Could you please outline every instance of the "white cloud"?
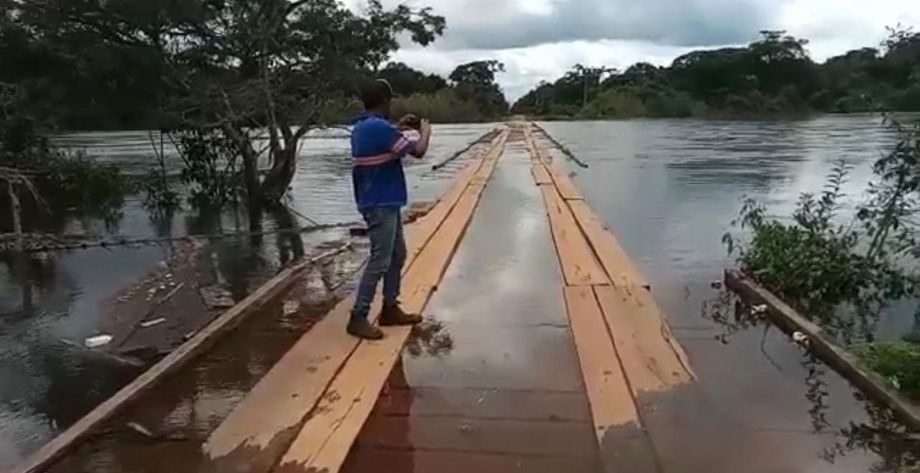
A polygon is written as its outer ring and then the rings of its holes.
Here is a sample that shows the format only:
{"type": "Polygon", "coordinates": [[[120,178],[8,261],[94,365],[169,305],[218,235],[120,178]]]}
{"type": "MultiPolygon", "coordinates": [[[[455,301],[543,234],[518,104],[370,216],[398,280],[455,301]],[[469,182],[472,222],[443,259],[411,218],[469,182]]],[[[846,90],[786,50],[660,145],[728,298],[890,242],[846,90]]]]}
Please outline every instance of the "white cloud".
{"type": "Polygon", "coordinates": [[[656,44],[638,41],[595,40],[545,44],[530,47],[495,50],[480,50],[470,49],[445,51],[427,48],[404,49],[397,52],[393,58],[421,70],[447,75],[460,63],[485,59],[497,59],[505,64],[507,70],[499,76],[499,81],[510,101],[514,101],[542,80],[553,81],[577,64],[589,66],[610,66],[623,69],[637,62],[644,61],[659,65],[669,64],[674,58],[690,50],[691,48],[656,44]]]}
{"type": "MultiPolygon", "coordinates": [[[[555,80],[575,64],[616,66],[622,69],[639,60],[663,65],[689,50],[747,43],[756,38],[760,29],[787,29],[791,34],[811,40],[809,49],[815,59],[820,61],[858,47],[877,47],[886,35],[885,27],[899,24],[920,26],[920,8],[914,0],[504,0],[407,0],[411,7],[431,6],[447,19],[448,28],[444,36],[427,48],[408,45],[393,57],[423,71],[447,74],[458,64],[478,59],[497,59],[505,63],[507,70],[499,79],[511,101],[517,98],[542,80],[555,80]]],[[[384,0],[385,5],[406,4],[406,0],[384,0]]],[[[352,5],[360,4],[362,0],[342,0],[352,5]]]]}

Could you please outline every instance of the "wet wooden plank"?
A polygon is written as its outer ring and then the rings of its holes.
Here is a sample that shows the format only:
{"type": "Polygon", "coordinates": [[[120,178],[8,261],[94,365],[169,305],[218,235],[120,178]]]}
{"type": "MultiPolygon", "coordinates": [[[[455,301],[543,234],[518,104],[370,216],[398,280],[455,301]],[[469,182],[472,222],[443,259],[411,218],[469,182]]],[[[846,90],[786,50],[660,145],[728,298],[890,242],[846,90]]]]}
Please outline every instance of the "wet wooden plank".
{"type": "MultiPolygon", "coordinates": [[[[407,263],[404,268],[403,275],[409,270],[410,264],[433,235],[461,196],[469,182],[482,166],[484,159],[477,159],[457,174],[452,185],[439,200],[437,205],[427,214],[405,229],[407,242],[407,263]]],[[[489,156],[507,135],[506,131],[496,138],[484,156],[489,156]]]]}
{"type": "Polygon", "coordinates": [[[554,182],[560,195],[567,201],[576,201],[584,199],[583,195],[574,183],[565,170],[560,168],[557,164],[551,163],[544,160],[543,162],[554,182]]]}
{"type": "Polygon", "coordinates": [[[767,313],[772,321],[788,334],[800,332],[806,336],[809,342],[809,349],[868,396],[878,402],[889,407],[903,423],[920,432],[920,407],[902,395],[879,375],[864,368],[857,358],[835,343],[833,339],[821,327],[807,319],[790,306],[751,279],[736,270],[728,270],[725,274],[726,285],[753,304],[762,303],[767,305],[769,309],[767,313]]]}
{"type": "Polygon", "coordinates": [[[551,230],[560,260],[561,265],[567,286],[603,285],[611,283],[599,265],[592,251],[584,237],[569,207],[560,196],[554,186],[540,186],[549,218],[551,230]]]}
{"type": "Polygon", "coordinates": [[[633,393],[637,397],[643,394],[666,391],[692,381],[694,376],[685,355],[664,321],[662,315],[648,292],[639,288],[627,288],[619,286],[594,287],[605,319],[612,335],[617,352],[633,393]]]}
{"type": "MultiPolygon", "coordinates": [[[[362,342],[329,387],[308,421],[304,424],[296,438],[278,465],[279,471],[326,471],[330,473],[339,471],[354,441],[375,404],[381,389],[385,383],[411,331],[409,327],[385,328],[386,338],[378,342],[362,342]]],[[[404,305],[407,311],[421,313],[447,267],[472,217],[486,183],[503,149],[503,144],[491,154],[473,178],[456,206],[420,254],[406,275],[404,305]]]]}
{"type": "Polygon", "coordinates": [[[332,250],[287,268],[260,287],[237,305],[223,313],[190,339],[94,409],[62,433],[46,444],[8,473],[31,473],[45,470],[54,462],[73,448],[95,429],[113,417],[143,393],[155,386],[167,376],[184,366],[213,345],[220,336],[234,329],[250,314],[262,304],[287,289],[301,272],[312,264],[344,251],[350,245],[346,245],[338,249],[332,250]]]}
{"type": "Polygon", "coordinates": [[[546,185],[553,184],[553,181],[549,173],[544,165],[535,161],[532,165],[532,174],[537,185],[546,185]]]}
{"type": "Polygon", "coordinates": [[[643,429],[634,399],[629,390],[627,380],[594,292],[591,287],[566,287],[564,291],[567,311],[590,405],[598,445],[604,470],[608,472],[633,471],[655,471],[655,458],[651,444],[643,429]]]}
{"type": "MultiPolygon", "coordinates": [[[[288,447],[308,414],[317,404],[332,379],[345,361],[358,348],[358,341],[346,334],[345,328],[353,301],[350,297],[341,303],[302,337],[269,372],[211,435],[203,447],[211,471],[230,471],[260,473],[268,471],[288,447]]],[[[407,228],[407,245],[411,248],[424,248],[447,219],[448,214],[458,205],[465,190],[482,169],[480,158],[459,175],[451,189],[426,216],[407,228]]],[[[426,299],[432,287],[414,284],[407,273],[417,266],[419,251],[409,254],[404,294],[405,302],[426,299]]],[[[371,312],[375,317],[379,310],[378,300],[371,312]]]]}
{"type": "Polygon", "coordinates": [[[398,450],[357,446],[343,470],[350,473],[502,473],[510,472],[547,473],[571,472],[576,473],[592,473],[598,471],[595,459],[590,457],[550,457],[543,455],[499,455],[469,452],[433,451],[402,451],[398,450]]]}
{"type": "Polygon", "coordinates": [[[395,387],[396,383],[390,380],[374,408],[374,415],[390,416],[437,417],[470,417],[488,419],[533,420],[546,420],[583,422],[591,420],[587,403],[581,392],[554,392],[487,388],[395,387]]]}
{"type": "Polygon", "coordinates": [[[437,417],[411,419],[411,432],[407,432],[409,425],[406,418],[394,417],[373,417],[368,422],[358,439],[360,447],[372,447],[405,450],[411,449],[460,451],[509,455],[518,454],[535,454],[548,456],[593,457],[595,453],[590,424],[571,422],[500,420],[492,420],[469,418],[461,419],[437,417]]]}
{"type": "Polygon", "coordinates": [[[615,285],[643,287],[649,289],[650,285],[634,264],[608,227],[601,221],[586,202],[579,200],[573,200],[568,203],[576,220],[608,275],[615,285]]]}

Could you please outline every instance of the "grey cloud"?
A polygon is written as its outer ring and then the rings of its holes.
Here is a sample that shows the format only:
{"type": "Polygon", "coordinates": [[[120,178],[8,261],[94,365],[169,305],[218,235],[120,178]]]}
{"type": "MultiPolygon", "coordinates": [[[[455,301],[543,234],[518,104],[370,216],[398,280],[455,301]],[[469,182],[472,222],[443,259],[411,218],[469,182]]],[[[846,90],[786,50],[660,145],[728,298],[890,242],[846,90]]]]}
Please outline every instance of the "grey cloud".
{"type": "Polygon", "coordinates": [[[555,0],[552,14],[544,15],[509,12],[510,0],[492,0],[492,2],[509,2],[496,10],[470,8],[484,4],[481,0],[440,0],[443,13],[447,16],[448,30],[444,37],[434,44],[437,49],[499,49],[523,47],[562,41],[611,39],[620,40],[638,40],[680,46],[720,45],[745,42],[755,37],[758,31],[774,24],[783,1],[776,0],[555,0]]]}

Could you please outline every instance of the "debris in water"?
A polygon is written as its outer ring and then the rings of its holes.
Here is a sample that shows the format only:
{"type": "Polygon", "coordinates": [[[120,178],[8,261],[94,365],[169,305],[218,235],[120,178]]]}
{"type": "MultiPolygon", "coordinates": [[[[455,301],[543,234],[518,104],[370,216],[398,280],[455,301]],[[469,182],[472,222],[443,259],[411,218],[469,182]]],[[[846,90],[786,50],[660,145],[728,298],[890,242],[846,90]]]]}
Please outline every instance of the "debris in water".
{"type": "Polygon", "coordinates": [[[113,336],[105,334],[101,335],[95,336],[86,339],[84,343],[87,348],[98,348],[104,346],[108,344],[113,340],[113,336]]]}
{"type": "Polygon", "coordinates": [[[294,314],[298,312],[300,308],[300,302],[296,300],[286,300],[283,305],[283,315],[288,316],[294,314]]]}
{"type": "Polygon", "coordinates": [[[468,433],[472,431],[472,426],[468,423],[463,423],[458,426],[458,430],[464,433],[468,433]]]}
{"type": "Polygon", "coordinates": [[[714,289],[720,290],[723,286],[723,282],[720,280],[715,280],[711,282],[710,286],[714,289]]]}
{"type": "Polygon", "coordinates": [[[199,292],[205,303],[210,309],[224,309],[232,307],[235,305],[232,295],[229,291],[219,286],[211,286],[209,287],[201,288],[199,292]]]}
{"type": "Polygon", "coordinates": [[[145,328],[149,328],[163,323],[166,322],[166,318],[160,317],[162,318],[159,318],[147,321],[144,321],[140,323],[140,327],[145,328]]]}
{"type": "Polygon", "coordinates": [[[136,432],[149,438],[153,438],[154,434],[148,429],[142,425],[136,422],[129,422],[124,425],[130,429],[136,432]]]}

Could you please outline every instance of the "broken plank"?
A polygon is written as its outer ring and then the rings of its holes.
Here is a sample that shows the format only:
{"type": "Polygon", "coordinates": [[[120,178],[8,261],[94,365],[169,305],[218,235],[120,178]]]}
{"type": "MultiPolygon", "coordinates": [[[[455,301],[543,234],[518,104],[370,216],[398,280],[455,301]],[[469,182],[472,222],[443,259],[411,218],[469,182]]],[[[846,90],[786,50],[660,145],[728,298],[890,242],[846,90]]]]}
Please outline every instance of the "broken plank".
{"type": "MultiPolygon", "coordinates": [[[[332,473],[340,470],[351,447],[365,421],[370,414],[385,383],[411,331],[410,327],[385,328],[386,337],[380,342],[362,342],[337,376],[279,464],[278,471],[323,471],[332,473]]],[[[406,287],[410,289],[405,298],[406,311],[421,313],[448,266],[471,220],[484,188],[502,151],[501,146],[497,153],[488,157],[445,222],[422,251],[413,266],[406,275],[406,287]]]]}
{"type": "Polygon", "coordinates": [[[656,470],[654,453],[649,439],[643,430],[635,402],[630,391],[617,353],[592,288],[588,287],[565,287],[564,292],[567,312],[589,401],[603,467],[606,472],[634,471],[639,472],[651,472],[656,470]]]}
{"type": "Polygon", "coordinates": [[[99,405],[66,430],[39,449],[9,473],[33,473],[45,470],[73,448],[96,428],[112,418],[142,394],[156,385],[167,376],[184,366],[215,343],[218,337],[232,330],[242,322],[246,315],[250,314],[263,303],[284,291],[294,282],[296,276],[310,265],[345,251],[351,244],[347,244],[291,266],[261,286],[241,302],[218,317],[194,336],[99,405]]]}
{"type": "Polygon", "coordinates": [[[576,220],[612,282],[616,285],[635,286],[650,289],[650,284],[642,275],[609,229],[596,215],[585,201],[573,200],[568,203],[576,220]]]}
{"type": "Polygon", "coordinates": [[[570,209],[557,192],[555,186],[540,186],[549,218],[551,230],[566,283],[571,286],[600,285],[610,284],[608,278],[598,264],[592,251],[584,237],[570,209]]]}
{"type": "Polygon", "coordinates": [[[646,290],[634,288],[632,292],[628,288],[612,286],[594,288],[603,313],[634,396],[647,393],[667,391],[692,381],[694,377],[685,356],[664,322],[662,316],[646,290]]]}

